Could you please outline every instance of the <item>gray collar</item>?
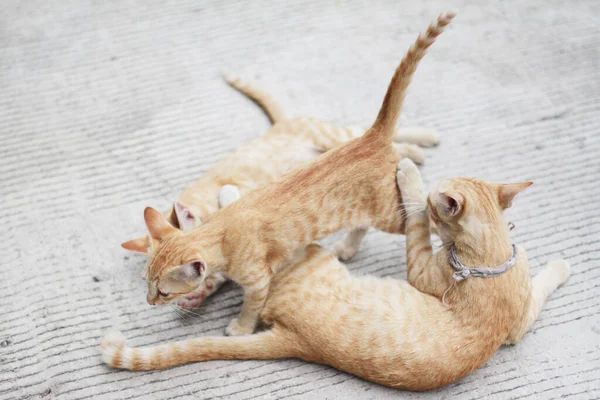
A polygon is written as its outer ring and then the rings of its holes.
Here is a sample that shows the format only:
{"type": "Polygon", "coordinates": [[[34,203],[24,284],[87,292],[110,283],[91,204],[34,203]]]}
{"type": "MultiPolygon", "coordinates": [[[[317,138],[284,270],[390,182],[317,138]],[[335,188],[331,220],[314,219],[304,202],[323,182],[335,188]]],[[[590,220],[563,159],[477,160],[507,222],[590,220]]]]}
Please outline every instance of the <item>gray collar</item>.
{"type": "Polygon", "coordinates": [[[449,254],[449,260],[450,264],[455,271],[452,275],[452,278],[457,282],[459,282],[470,277],[475,277],[488,278],[500,275],[507,271],[515,264],[517,256],[517,247],[513,243],[512,248],[512,254],[506,262],[499,266],[494,268],[484,267],[480,267],[472,268],[464,266],[458,259],[456,255],[454,246],[451,247],[449,254]]]}

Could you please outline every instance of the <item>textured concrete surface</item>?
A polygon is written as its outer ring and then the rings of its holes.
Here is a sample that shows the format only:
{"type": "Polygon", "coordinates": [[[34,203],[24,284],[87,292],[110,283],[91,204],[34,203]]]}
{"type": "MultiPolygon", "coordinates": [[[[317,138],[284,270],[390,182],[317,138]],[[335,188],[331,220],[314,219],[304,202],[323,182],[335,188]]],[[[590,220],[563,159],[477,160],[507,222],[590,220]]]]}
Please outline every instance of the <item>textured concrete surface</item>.
{"type": "MultiPolygon", "coordinates": [[[[138,0],[101,2],[80,0],[38,1],[3,0],[0,6],[0,257],[0,398],[121,399],[229,398],[234,399],[269,398],[361,399],[600,398],[600,233],[597,200],[600,196],[600,91],[599,32],[600,4],[597,0],[502,2],[459,1],[353,2],[344,1],[248,2],[138,0]],[[450,8],[460,13],[450,29],[436,43],[418,71],[407,100],[405,113],[409,121],[435,127],[443,134],[442,146],[427,151],[428,161],[422,172],[429,183],[446,176],[465,175],[494,180],[533,180],[536,184],[517,199],[508,217],[515,223],[514,240],[527,248],[534,274],[549,260],[561,257],[570,260],[574,272],[569,282],[552,296],[533,329],[519,345],[501,349],[481,370],[437,392],[422,394],[400,392],[375,385],[332,369],[295,360],[205,362],[159,372],[133,373],[108,369],[99,362],[97,341],[111,326],[122,330],[133,345],[144,345],[201,335],[219,335],[241,304],[240,290],[228,286],[190,318],[182,321],[170,309],[150,307],[145,303],[145,284],[139,275],[145,258],[124,253],[118,243],[143,231],[142,210],[146,204],[161,208],[221,156],[266,130],[268,121],[255,106],[221,82],[219,72],[226,68],[252,79],[276,95],[291,114],[313,116],[340,122],[369,124],[373,120],[393,70],[412,39],[441,11],[450,8]]],[[[404,238],[371,233],[349,268],[357,273],[405,278],[404,238]]]]}

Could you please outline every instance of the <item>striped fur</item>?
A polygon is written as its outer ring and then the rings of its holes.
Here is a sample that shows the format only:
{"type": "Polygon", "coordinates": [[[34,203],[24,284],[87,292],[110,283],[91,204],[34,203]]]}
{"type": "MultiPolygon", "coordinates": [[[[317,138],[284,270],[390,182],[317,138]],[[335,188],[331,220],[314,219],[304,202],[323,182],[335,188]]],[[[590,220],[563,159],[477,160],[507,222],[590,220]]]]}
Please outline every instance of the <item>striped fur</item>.
{"type": "MultiPolygon", "coordinates": [[[[371,381],[396,388],[421,391],[434,389],[457,380],[483,365],[503,343],[515,343],[522,338],[537,316],[547,296],[568,279],[569,267],[565,261],[554,261],[530,282],[526,256],[521,248],[518,263],[506,274],[490,279],[467,280],[454,289],[448,307],[442,303],[443,290],[451,284],[451,269],[443,252],[432,256],[428,228],[428,219],[425,212],[413,212],[407,219],[407,241],[408,281],[366,276],[353,278],[335,256],[314,243],[295,252],[289,261],[284,263],[272,280],[268,298],[260,316],[272,328],[257,334],[235,337],[202,337],[146,348],[126,347],[124,338],[117,334],[108,334],[101,342],[102,359],[110,367],[134,370],[148,370],[168,368],[191,362],[221,359],[270,359],[295,357],[311,362],[326,364],[371,381]]],[[[424,193],[417,168],[404,160],[400,166],[398,181],[407,200],[424,202],[424,193]]],[[[496,201],[497,230],[508,239],[501,216],[501,208],[496,201]]],[[[480,200],[493,202],[494,197],[484,198],[472,202],[476,208],[480,200]]],[[[491,263],[494,258],[484,255],[491,263]]]]}
{"type": "Polygon", "coordinates": [[[415,71],[418,64],[425,55],[428,48],[434,43],[435,39],[439,36],[454,17],[455,13],[450,13],[441,14],[436,21],[430,25],[424,34],[420,34],[414,44],[412,44],[407,53],[397,68],[390,84],[389,89],[385,96],[382,107],[372,128],[372,132],[380,131],[386,137],[390,138],[394,135],[395,127],[401,112],[401,106],[405,98],[407,89],[410,84],[415,71]]]}
{"type": "Polygon", "coordinates": [[[400,156],[392,144],[390,129],[394,129],[398,112],[391,109],[399,109],[407,86],[404,81],[410,81],[416,65],[433,39],[452,17],[452,14],[443,14],[426,32],[434,37],[420,37],[397,69],[389,86],[379,115],[396,116],[378,118],[374,126],[365,134],[325,153],[309,164],[291,172],[278,181],[261,187],[247,194],[236,202],[212,215],[207,221],[191,232],[181,232],[171,226],[161,214],[150,208],[146,209],[144,216],[153,244],[153,251],[148,264],[148,301],[152,304],[166,304],[202,285],[206,276],[216,272],[222,273],[242,286],[245,294],[241,314],[231,322],[226,331],[230,335],[250,334],[254,331],[267,296],[271,278],[281,262],[289,257],[294,250],[342,229],[364,229],[371,226],[389,233],[404,233],[403,208],[395,181],[395,169],[400,156]],[[190,265],[199,265],[195,271],[190,265]]]}
{"type": "MultiPolygon", "coordinates": [[[[234,186],[243,194],[263,184],[274,181],[290,170],[307,163],[315,158],[323,152],[336,148],[347,142],[364,134],[367,129],[357,126],[345,127],[307,117],[301,117],[286,119],[283,107],[273,96],[252,83],[227,72],[223,77],[233,87],[259,104],[275,125],[263,136],[250,142],[217,163],[199,180],[186,188],[177,201],[187,206],[195,218],[196,226],[208,219],[219,207],[218,199],[222,188],[234,186]]],[[[424,159],[423,151],[416,145],[431,146],[438,144],[438,133],[425,128],[414,127],[395,130],[394,145],[400,155],[408,157],[421,164],[424,159]]],[[[188,308],[195,307],[201,304],[203,300],[218,290],[227,280],[222,274],[216,273],[209,276],[206,283],[202,283],[194,292],[179,300],[179,305],[188,308]]],[[[122,245],[125,249],[146,254],[151,245],[149,236],[126,241],[122,245]]],[[[336,245],[340,256],[346,259],[350,257],[357,251],[360,241],[347,241],[336,245]],[[352,247],[344,246],[343,243],[351,243],[352,247]]],[[[182,226],[173,207],[164,214],[171,225],[178,227],[182,226]]]]}

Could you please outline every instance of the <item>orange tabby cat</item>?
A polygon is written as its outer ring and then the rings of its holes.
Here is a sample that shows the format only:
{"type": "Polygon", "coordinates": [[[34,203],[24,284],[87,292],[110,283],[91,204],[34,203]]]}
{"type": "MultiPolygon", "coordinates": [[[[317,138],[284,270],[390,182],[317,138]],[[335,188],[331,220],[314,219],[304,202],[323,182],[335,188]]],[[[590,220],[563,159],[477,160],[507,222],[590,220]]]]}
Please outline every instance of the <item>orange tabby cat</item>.
{"type": "Polygon", "coordinates": [[[358,229],[359,237],[370,226],[389,233],[403,233],[405,223],[401,201],[395,181],[396,164],[400,158],[392,143],[401,106],[412,75],[427,49],[454,15],[445,14],[429,27],[425,35],[420,35],[396,70],[375,123],[364,135],[322,155],[313,162],[290,173],[278,182],[267,184],[249,193],[241,199],[211,215],[201,226],[189,232],[183,232],[175,228],[157,211],[149,207],[143,213],[152,241],[152,250],[147,271],[148,292],[147,301],[151,304],[165,304],[196,290],[208,274],[221,272],[243,287],[244,301],[240,315],[233,320],[225,330],[228,335],[250,334],[254,331],[268,294],[270,282],[280,263],[289,257],[294,250],[342,229],[358,229]]]}
{"type": "MultiPolygon", "coordinates": [[[[269,94],[252,84],[230,74],[225,74],[225,78],[229,84],[261,105],[274,125],[265,135],[250,142],[218,162],[201,178],[193,184],[187,187],[171,209],[164,214],[170,224],[187,232],[198,226],[220,207],[224,207],[236,200],[243,194],[263,184],[274,181],[288,171],[307,163],[323,153],[363,134],[367,129],[357,126],[341,127],[311,118],[302,117],[287,119],[281,105],[269,94]]],[[[396,151],[420,164],[424,158],[423,151],[415,145],[432,146],[438,144],[438,134],[434,131],[417,127],[398,128],[394,134],[394,140],[401,143],[394,143],[396,151]]],[[[228,280],[223,274],[216,272],[210,274],[198,287],[195,291],[179,299],[178,305],[187,308],[196,307],[207,297],[213,293],[228,280]]],[[[349,234],[345,241],[336,243],[335,248],[340,258],[348,259],[357,251],[362,237],[367,231],[349,234]]],[[[146,253],[150,247],[149,236],[123,242],[122,246],[127,250],[146,253]]]]}
{"type": "Polygon", "coordinates": [[[428,213],[437,223],[437,229],[446,242],[453,245],[458,259],[467,265],[499,266],[512,255],[511,242],[502,211],[510,205],[513,197],[531,183],[499,185],[462,177],[441,182],[426,200],[418,170],[409,159],[400,161],[397,180],[407,204],[420,203],[422,210],[406,217],[408,281],[370,277],[352,277],[341,263],[329,252],[317,245],[310,245],[272,278],[271,290],[260,318],[271,326],[269,330],[249,336],[196,338],[149,348],[128,348],[120,334],[108,334],[101,344],[103,361],[112,367],[139,370],[167,368],[189,362],[219,359],[269,359],[294,357],[331,366],[387,386],[412,390],[434,389],[459,379],[483,365],[503,343],[514,344],[520,340],[537,317],[548,295],[568,279],[569,265],[562,260],[552,262],[531,281],[526,254],[519,246],[514,265],[503,273],[487,278],[473,276],[456,283],[446,247],[433,256],[430,238],[428,213]],[[446,305],[442,299],[447,290],[446,305]]]}

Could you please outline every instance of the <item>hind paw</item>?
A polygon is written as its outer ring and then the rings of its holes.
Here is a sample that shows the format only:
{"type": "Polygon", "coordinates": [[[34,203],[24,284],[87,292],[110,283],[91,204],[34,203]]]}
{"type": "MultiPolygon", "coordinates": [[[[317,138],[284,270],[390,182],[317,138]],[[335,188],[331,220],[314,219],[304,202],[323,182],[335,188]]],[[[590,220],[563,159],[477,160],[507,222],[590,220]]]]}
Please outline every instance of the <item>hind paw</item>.
{"type": "Polygon", "coordinates": [[[393,142],[393,145],[397,152],[401,157],[410,159],[415,163],[421,165],[423,164],[425,159],[425,155],[422,149],[416,145],[403,143],[399,144],[393,142]]]}
{"type": "Polygon", "coordinates": [[[256,327],[256,324],[241,324],[240,319],[236,317],[230,322],[225,331],[226,336],[234,336],[249,335],[253,333],[256,327]]]}
{"type": "Polygon", "coordinates": [[[346,261],[352,258],[357,252],[359,248],[352,247],[346,245],[344,240],[339,240],[341,241],[336,242],[333,247],[333,251],[337,258],[342,261],[346,261]]]}
{"type": "Polygon", "coordinates": [[[432,147],[437,146],[440,142],[440,134],[436,131],[432,129],[421,127],[416,126],[414,127],[405,127],[398,129],[395,136],[394,141],[404,143],[408,143],[418,145],[424,147],[432,147]]]}

